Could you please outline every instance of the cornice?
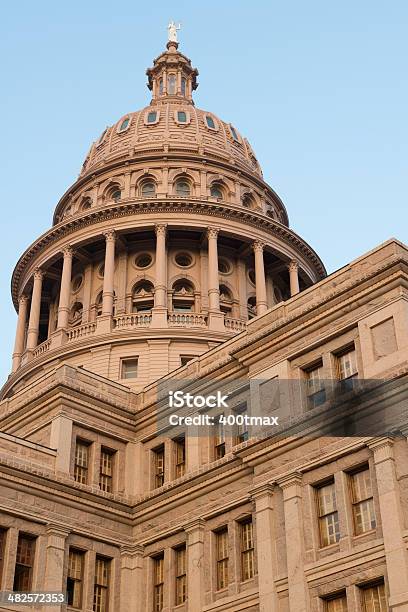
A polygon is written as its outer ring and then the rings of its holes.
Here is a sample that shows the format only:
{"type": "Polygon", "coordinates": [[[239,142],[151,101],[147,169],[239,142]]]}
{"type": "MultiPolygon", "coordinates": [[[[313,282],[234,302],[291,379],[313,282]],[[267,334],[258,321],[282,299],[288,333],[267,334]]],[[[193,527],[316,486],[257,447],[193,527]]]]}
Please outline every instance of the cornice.
{"type": "Polygon", "coordinates": [[[324,278],[326,274],[325,267],[315,251],[297,234],[284,225],[261,214],[232,204],[214,203],[202,200],[151,199],[147,200],[139,200],[129,199],[95,208],[60,223],[46,232],[31,245],[20,258],[14,270],[11,283],[12,297],[14,305],[17,311],[19,294],[19,285],[25,269],[44,249],[62,238],[70,236],[75,232],[85,227],[94,226],[102,222],[135,215],[146,215],[158,213],[174,214],[178,215],[183,213],[190,212],[199,215],[209,215],[214,217],[241,221],[248,225],[267,232],[274,237],[278,237],[286,242],[307,259],[320,278],[324,278]]]}

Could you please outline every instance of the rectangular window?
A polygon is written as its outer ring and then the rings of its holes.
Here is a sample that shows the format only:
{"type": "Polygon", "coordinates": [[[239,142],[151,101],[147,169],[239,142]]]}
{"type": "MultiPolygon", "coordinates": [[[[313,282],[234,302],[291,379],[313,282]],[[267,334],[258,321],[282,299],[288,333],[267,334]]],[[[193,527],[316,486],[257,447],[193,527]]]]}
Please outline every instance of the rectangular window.
{"type": "Polygon", "coordinates": [[[255,573],[254,556],[254,548],[253,525],[252,519],[249,519],[244,522],[240,523],[240,536],[241,558],[241,580],[244,581],[248,580],[254,577],[255,573]]]}
{"type": "Polygon", "coordinates": [[[217,565],[216,569],[217,575],[217,590],[225,589],[229,583],[228,567],[229,563],[229,547],[228,528],[226,527],[215,533],[216,541],[216,561],[217,565]]]}
{"type": "Polygon", "coordinates": [[[77,439],[76,443],[75,452],[74,479],[78,482],[83,484],[87,484],[88,480],[89,456],[90,443],[77,439]]]}
{"type": "Polygon", "coordinates": [[[7,531],[4,529],[0,529],[0,589],[2,585],[1,582],[3,573],[4,561],[5,548],[6,536],[7,531]]]}
{"type": "Polygon", "coordinates": [[[154,487],[157,488],[163,486],[164,482],[165,472],[165,450],[163,445],[153,450],[153,458],[154,480],[154,487]]]}
{"type": "Polygon", "coordinates": [[[354,346],[336,356],[337,377],[340,382],[342,392],[343,391],[348,391],[354,388],[354,379],[356,379],[358,375],[357,367],[356,352],[354,346]]]}
{"type": "Polygon", "coordinates": [[[323,367],[322,363],[321,363],[305,371],[307,380],[307,394],[308,406],[311,408],[324,404],[326,400],[326,392],[324,386],[324,380],[323,367]]]}
{"type": "Polygon", "coordinates": [[[323,485],[316,488],[319,526],[320,540],[320,545],[323,547],[333,544],[339,541],[340,536],[338,515],[334,481],[323,485]]]}
{"type": "Polygon", "coordinates": [[[347,602],[346,593],[341,593],[343,594],[338,594],[325,600],[325,604],[324,609],[325,612],[347,612],[348,608],[347,607],[347,602]]]}
{"type": "Polygon", "coordinates": [[[236,435],[235,438],[235,444],[239,444],[249,439],[248,425],[246,421],[248,414],[246,405],[234,410],[236,435]]]}
{"type": "Polygon", "coordinates": [[[177,605],[181,604],[185,602],[187,597],[187,584],[186,551],[186,546],[183,546],[175,550],[176,583],[175,586],[175,604],[177,605]]]}
{"type": "Polygon", "coordinates": [[[113,465],[115,452],[109,449],[102,447],[101,450],[100,463],[99,486],[102,491],[111,492],[113,491],[113,465]]]}
{"type": "Polygon", "coordinates": [[[130,379],[137,378],[138,368],[138,361],[137,357],[132,359],[126,359],[122,360],[121,365],[121,379],[130,379]]]}
{"type": "Polygon", "coordinates": [[[180,355],[180,360],[181,366],[184,366],[195,358],[195,356],[191,355],[180,355]]]}
{"type": "Polygon", "coordinates": [[[110,560],[96,555],[95,568],[94,593],[94,597],[93,612],[108,612],[109,596],[109,586],[110,560]]]}
{"type": "MultiPolygon", "coordinates": [[[[215,427],[214,448],[214,456],[215,460],[219,459],[225,456],[226,449],[225,444],[225,434],[224,427],[220,422],[216,423],[215,427]]],[[[224,415],[218,415],[220,416],[215,419],[220,418],[224,415]]]]}
{"type": "Polygon", "coordinates": [[[353,513],[355,536],[376,528],[376,521],[371,479],[369,468],[366,468],[350,475],[351,485],[351,490],[353,513]]]}
{"type": "Polygon", "coordinates": [[[157,112],[153,111],[152,111],[148,113],[147,118],[147,123],[155,123],[156,121],[157,116],[157,112]]]}
{"type": "Polygon", "coordinates": [[[185,474],[186,462],[186,446],[185,437],[174,440],[175,448],[175,477],[177,478],[181,477],[185,474]]]}
{"type": "Polygon", "coordinates": [[[154,612],[161,612],[163,609],[163,602],[164,580],[164,554],[162,553],[161,555],[153,559],[153,608],[154,612]]]}
{"type": "Polygon", "coordinates": [[[32,587],[32,577],[35,549],[35,538],[29,535],[19,534],[18,540],[14,579],[13,591],[30,591],[32,587]]]}
{"type": "Polygon", "coordinates": [[[67,582],[67,602],[69,607],[80,609],[82,606],[83,582],[84,558],[84,552],[70,548],[69,553],[68,571],[67,582]]]}
{"type": "Polygon", "coordinates": [[[386,599],[384,583],[383,582],[375,585],[366,586],[361,588],[362,600],[363,612],[388,612],[389,608],[386,599]]]}

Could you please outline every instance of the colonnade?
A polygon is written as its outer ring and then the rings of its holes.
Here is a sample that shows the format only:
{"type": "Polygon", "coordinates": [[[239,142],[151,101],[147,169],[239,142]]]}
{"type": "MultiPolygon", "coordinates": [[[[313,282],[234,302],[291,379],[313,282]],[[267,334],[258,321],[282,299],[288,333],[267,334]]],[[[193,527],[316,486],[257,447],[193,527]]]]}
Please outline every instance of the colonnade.
{"type": "MultiPolygon", "coordinates": [[[[24,353],[30,358],[38,343],[43,278],[46,272],[37,268],[33,275],[31,301],[25,293],[20,297],[14,350],[12,372],[17,371],[24,353]],[[27,314],[29,318],[27,333],[26,328],[27,314]]],[[[155,228],[156,240],[156,253],[154,306],[152,310],[152,327],[166,327],[167,320],[167,224],[157,224],[155,228]]],[[[220,308],[219,274],[218,265],[218,228],[211,227],[207,229],[208,251],[208,324],[210,329],[220,331],[224,329],[224,315],[220,308]]],[[[116,233],[113,229],[104,233],[105,249],[102,308],[101,321],[110,320],[113,314],[114,298],[114,277],[116,233]]],[[[59,299],[57,328],[55,333],[64,334],[69,322],[71,287],[74,250],[68,245],[62,251],[63,261],[59,299]]],[[[255,261],[256,315],[261,315],[268,309],[264,260],[265,244],[256,239],[252,245],[255,261]]],[[[292,261],[288,264],[291,297],[299,292],[298,262],[292,261]]]]}

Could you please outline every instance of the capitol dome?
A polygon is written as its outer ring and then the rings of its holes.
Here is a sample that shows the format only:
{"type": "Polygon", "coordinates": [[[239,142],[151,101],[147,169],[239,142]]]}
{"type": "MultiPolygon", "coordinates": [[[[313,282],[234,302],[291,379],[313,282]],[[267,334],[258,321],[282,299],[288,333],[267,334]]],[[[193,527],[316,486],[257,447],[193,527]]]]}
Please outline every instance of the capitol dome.
{"type": "Polygon", "coordinates": [[[62,361],[139,389],[244,330],[249,319],[257,317],[326,276],[325,268],[315,251],[289,227],[288,215],[281,199],[263,178],[261,168],[248,141],[235,126],[220,119],[216,114],[195,108],[193,99],[198,73],[189,59],[178,50],[178,43],[172,41],[147,71],[151,102],[144,109],[122,116],[115,125],[106,128],[92,145],[78,177],[56,205],[52,227],[40,237],[21,256],[12,276],[12,297],[19,314],[12,373],[2,392],[11,394],[62,361]]]}

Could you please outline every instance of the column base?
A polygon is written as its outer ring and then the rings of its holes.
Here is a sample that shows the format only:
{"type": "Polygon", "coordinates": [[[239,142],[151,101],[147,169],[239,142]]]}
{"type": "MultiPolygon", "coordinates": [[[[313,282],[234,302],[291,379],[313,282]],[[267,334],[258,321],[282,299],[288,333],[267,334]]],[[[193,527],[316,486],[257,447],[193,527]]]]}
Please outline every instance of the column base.
{"type": "Polygon", "coordinates": [[[224,315],[221,311],[215,312],[211,312],[211,310],[208,314],[208,325],[209,329],[216,331],[225,331],[224,319],[224,315]]]}
{"type": "Polygon", "coordinates": [[[168,321],[167,316],[168,312],[165,307],[158,306],[152,308],[152,319],[151,328],[168,328],[168,321]]]}
{"type": "Polygon", "coordinates": [[[67,342],[67,334],[65,330],[63,329],[57,329],[56,331],[51,334],[51,342],[50,349],[58,348],[67,342]]]}
{"type": "Polygon", "coordinates": [[[108,315],[102,315],[97,318],[96,327],[96,335],[100,335],[112,332],[112,316],[108,315]]]}

